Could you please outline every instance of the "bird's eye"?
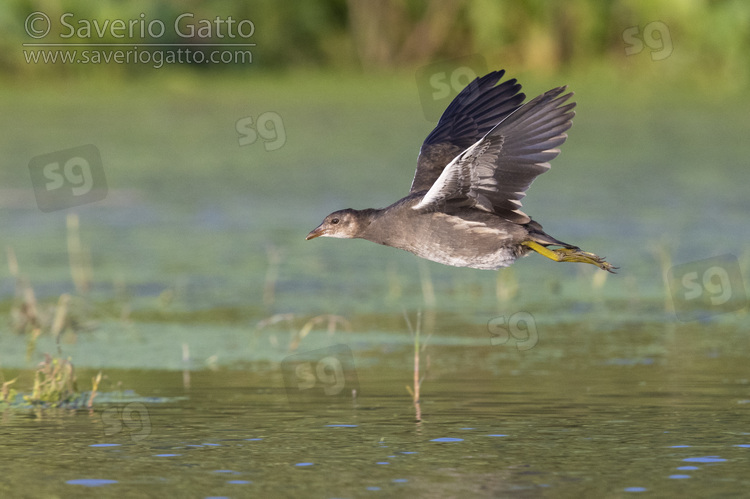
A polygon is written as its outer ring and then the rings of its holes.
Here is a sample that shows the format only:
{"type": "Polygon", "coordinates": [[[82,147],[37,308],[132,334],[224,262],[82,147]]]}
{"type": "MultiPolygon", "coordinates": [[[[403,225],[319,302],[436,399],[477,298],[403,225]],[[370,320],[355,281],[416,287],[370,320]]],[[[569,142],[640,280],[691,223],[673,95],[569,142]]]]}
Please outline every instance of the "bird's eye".
{"type": "Polygon", "coordinates": [[[331,221],[332,224],[338,224],[340,220],[338,219],[340,218],[333,218],[331,221]]]}

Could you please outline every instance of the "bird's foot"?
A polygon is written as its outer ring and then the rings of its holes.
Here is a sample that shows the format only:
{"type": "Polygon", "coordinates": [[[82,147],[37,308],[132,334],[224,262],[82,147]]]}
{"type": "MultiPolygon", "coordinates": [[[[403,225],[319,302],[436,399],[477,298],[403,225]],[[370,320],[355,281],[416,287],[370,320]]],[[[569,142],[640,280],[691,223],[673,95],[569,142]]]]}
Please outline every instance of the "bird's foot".
{"type": "Polygon", "coordinates": [[[579,248],[560,248],[552,250],[533,241],[525,241],[522,244],[544,256],[558,262],[575,262],[592,264],[602,269],[614,274],[617,268],[598,255],[588,252],[583,251],[579,248]]]}
{"type": "Polygon", "coordinates": [[[559,257],[557,261],[566,262],[576,262],[592,264],[611,273],[616,273],[615,270],[619,267],[615,267],[604,259],[593,253],[583,251],[578,248],[559,248],[552,251],[559,257]]]}

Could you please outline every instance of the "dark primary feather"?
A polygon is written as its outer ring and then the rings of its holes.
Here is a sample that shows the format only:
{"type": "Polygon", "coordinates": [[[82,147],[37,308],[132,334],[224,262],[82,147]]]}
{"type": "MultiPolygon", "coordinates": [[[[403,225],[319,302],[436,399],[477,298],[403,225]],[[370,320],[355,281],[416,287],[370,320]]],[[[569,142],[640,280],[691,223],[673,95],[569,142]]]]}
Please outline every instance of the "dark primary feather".
{"type": "Polygon", "coordinates": [[[453,159],[442,172],[421,201],[413,208],[424,210],[441,209],[448,201],[451,206],[468,206],[494,213],[514,223],[528,223],[531,219],[519,209],[525,192],[536,177],[550,168],[549,162],[559,154],[557,147],[567,139],[565,132],[572,125],[575,103],[563,104],[572,94],[561,95],[566,87],[559,87],[544,94],[523,105],[506,117],[483,137],[453,159]]]}
{"type": "Polygon", "coordinates": [[[525,94],[519,93],[522,86],[512,79],[496,85],[506,71],[500,70],[476,79],[460,92],[444,112],[435,128],[426,138],[420,150],[417,166],[410,193],[426,191],[432,186],[448,163],[457,155],[485,135],[510,114],[518,109],[525,98],[525,94]]]}

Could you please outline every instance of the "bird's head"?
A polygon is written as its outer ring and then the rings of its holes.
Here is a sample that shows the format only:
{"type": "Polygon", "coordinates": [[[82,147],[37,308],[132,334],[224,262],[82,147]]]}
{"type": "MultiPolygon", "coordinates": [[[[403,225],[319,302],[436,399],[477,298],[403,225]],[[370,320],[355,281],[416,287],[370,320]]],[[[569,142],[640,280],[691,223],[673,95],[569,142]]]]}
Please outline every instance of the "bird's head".
{"type": "Polygon", "coordinates": [[[306,241],[318,237],[353,238],[360,237],[363,230],[369,223],[362,211],[350,209],[344,209],[332,213],[327,216],[320,225],[313,230],[306,236],[306,241]]]}

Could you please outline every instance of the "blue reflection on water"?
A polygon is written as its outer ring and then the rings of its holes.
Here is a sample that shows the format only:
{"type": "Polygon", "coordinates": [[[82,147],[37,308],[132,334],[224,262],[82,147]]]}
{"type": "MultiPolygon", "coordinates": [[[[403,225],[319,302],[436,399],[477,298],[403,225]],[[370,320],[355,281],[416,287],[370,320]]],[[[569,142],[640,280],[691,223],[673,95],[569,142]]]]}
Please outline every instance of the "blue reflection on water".
{"type": "Polygon", "coordinates": [[[77,485],[81,485],[89,487],[95,487],[112,484],[119,483],[115,480],[101,479],[73,479],[66,482],[68,484],[77,485]]]}
{"type": "Polygon", "coordinates": [[[644,492],[648,490],[647,488],[643,487],[627,487],[623,490],[626,492],[644,492]]]}
{"type": "Polygon", "coordinates": [[[433,442],[460,442],[464,440],[460,438],[446,437],[443,437],[439,438],[430,440],[433,442]]]}
{"type": "Polygon", "coordinates": [[[710,463],[725,462],[728,460],[718,457],[720,456],[705,456],[701,457],[684,458],[683,461],[687,462],[710,463]]]}
{"type": "Polygon", "coordinates": [[[669,478],[672,479],[688,479],[692,477],[689,475],[682,475],[676,474],[678,475],[670,475],[669,478]]]}
{"type": "Polygon", "coordinates": [[[112,443],[102,443],[100,444],[91,444],[90,447],[114,447],[119,446],[122,444],[112,443]]]}

